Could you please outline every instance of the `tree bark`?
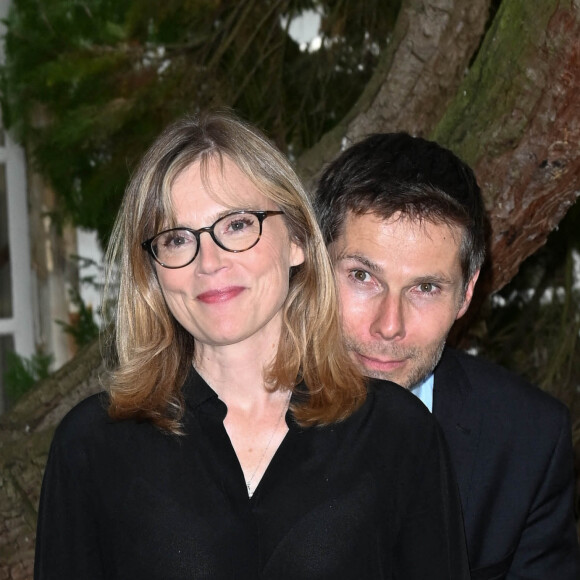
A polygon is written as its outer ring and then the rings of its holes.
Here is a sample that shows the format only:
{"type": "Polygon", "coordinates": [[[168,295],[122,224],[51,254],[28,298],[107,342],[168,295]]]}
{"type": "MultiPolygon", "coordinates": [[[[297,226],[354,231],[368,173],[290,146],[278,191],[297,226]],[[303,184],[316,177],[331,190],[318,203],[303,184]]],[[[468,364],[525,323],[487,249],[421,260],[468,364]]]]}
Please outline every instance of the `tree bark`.
{"type": "Polygon", "coordinates": [[[480,43],[489,11],[490,0],[403,0],[393,35],[369,84],[347,117],[298,160],[297,167],[301,176],[311,189],[321,169],[343,149],[367,135],[376,132],[406,131],[415,135],[428,135],[435,127],[464,77],[470,61],[480,43]]]}
{"type": "Polygon", "coordinates": [[[70,408],[89,395],[102,389],[101,381],[104,371],[99,343],[96,342],[82,351],[51,378],[38,384],[35,389],[25,395],[11,411],[0,417],[0,579],[21,580],[32,578],[36,519],[42,476],[50,444],[55,427],[70,408]]]}
{"type": "Polygon", "coordinates": [[[433,133],[434,138],[456,152],[474,167],[489,213],[491,229],[490,244],[491,290],[498,290],[515,276],[522,261],[545,243],[548,235],[557,225],[580,194],[580,98],[580,2],[549,0],[533,4],[525,0],[503,2],[468,77],[459,88],[458,94],[433,133]]]}
{"type": "MultiPolygon", "coordinates": [[[[492,228],[491,249],[494,288],[499,288],[515,274],[521,261],[541,245],[580,192],[580,100],[576,99],[580,88],[580,0],[530,2],[526,0],[504,0],[467,75],[465,71],[479,46],[490,4],[489,0],[405,0],[395,33],[376,73],[351,113],[315,147],[299,159],[298,169],[310,185],[322,167],[338,153],[341,148],[371,132],[401,130],[436,138],[474,166],[490,211],[492,228]]],[[[101,388],[102,367],[99,346],[95,344],[86,349],[48,381],[42,382],[0,421],[0,580],[31,578],[35,521],[42,472],[54,426],[74,403],[101,388]]]]}

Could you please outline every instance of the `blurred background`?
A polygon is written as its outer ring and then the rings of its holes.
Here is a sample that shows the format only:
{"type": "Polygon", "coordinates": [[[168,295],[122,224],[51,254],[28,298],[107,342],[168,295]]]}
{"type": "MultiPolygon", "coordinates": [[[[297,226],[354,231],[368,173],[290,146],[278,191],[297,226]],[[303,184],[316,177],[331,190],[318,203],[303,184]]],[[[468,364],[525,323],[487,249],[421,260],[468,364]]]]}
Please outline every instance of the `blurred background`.
{"type": "Polygon", "coordinates": [[[0,578],[30,578],[36,503],[46,453],[54,425],[75,401],[100,388],[101,311],[101,259],[120,200],[135,163],[163,127],[178,117],[210,107],[229,107],[261,128],[290,157],[310,190],[322,168],[344,147],[372,132],[403,130],[440,141],[474,167],[490,214],[490,261],[471,312],[449,340],[514,370],[567,403],[573,416],[575,449],[580,448],[580,210],[576,200],[580,192],[580,6],[571,1],[483,0],[117,0],[0,0],[2,45],[0,73],[1,124],[0,143],[0,413],[0,562],[0,578]]]}

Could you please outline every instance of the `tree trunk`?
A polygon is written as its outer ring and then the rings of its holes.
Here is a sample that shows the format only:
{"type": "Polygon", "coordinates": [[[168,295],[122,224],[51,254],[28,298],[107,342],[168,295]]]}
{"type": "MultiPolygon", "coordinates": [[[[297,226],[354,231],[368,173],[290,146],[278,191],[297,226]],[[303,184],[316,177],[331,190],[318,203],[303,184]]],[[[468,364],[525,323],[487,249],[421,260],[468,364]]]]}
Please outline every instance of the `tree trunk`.
{"type": "Polygon", "coordinates": [[[490,0],[403,0],[400,12],[392,38],[364,92],[348,116],[299,159],[297,165],[300,175],[311,188],[322,167],[336,157],[340,150],[374,132],[406,131],[415,135],[428,135],[434,128],[457,91],[475,51],[480,43],[489,11],[490,0]]]}
{"type": "MultiPolygon", "coordinates": [[[[355,141],[370,132],[401,130],[434,137],[474,166],[490,212],[491,228],[492,287],[498,289],[515,274],[521,261],[541,245],[575,199],[580,188],[580,155],[576,154],[580,141],[580,33],[580,1],[530,0],[504,0],[467,75],[465,73],[480,42],[489,8],[490,0],[405,0],[391,43],[369,85],[348,117],[299,160],[298,169],[311,185],[322,166],[338,153],[342,145],[355,141]]],[[[101,389],[102,364],[98,344],[86,349],[48,381],[43,382],[0,421],[0,579],[31,578],[35,520],[42,471],[54,427],[73,403],[101,389]]]]}
{"type": "Polygon", "coordinates": [[[484,195],[491,222],[490,256],[492,277],[491,290],[498,290],[515,276],[522,261],[544,244],[548,235],[559,223],[580,193],[580,72],[580,2],[548,0],[538,3],[525,0],[514,0],[503,3],[485,39],[477,59],[459,90],[457,96],[434,131],[434,138],[454,150],[473,166],[484,195]]]}
{"type": "Polygon", "coordinates": [[[90,394],[102,390],[101,377],[104,373],[100,348],[98,341],[82,351],[51,378],[38,384],[33,391],[26,394],[10,412],[0,416],[0,579],[21,580],[32,578],[36,516],[42,475],[54,429],[69,409],[90,394]]]}

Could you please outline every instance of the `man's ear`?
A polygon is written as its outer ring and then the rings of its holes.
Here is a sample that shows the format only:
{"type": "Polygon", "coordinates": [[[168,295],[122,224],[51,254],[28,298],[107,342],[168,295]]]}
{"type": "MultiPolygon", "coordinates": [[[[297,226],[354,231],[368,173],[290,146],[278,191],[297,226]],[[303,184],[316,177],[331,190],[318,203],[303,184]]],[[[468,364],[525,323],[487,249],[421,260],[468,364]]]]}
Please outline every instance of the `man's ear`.
{"type": "Polygon", "coordinates": [[[466,312],[470,304],[473,297],[474,289],[480,273],[480,270],[477,270],[471,278],[468,283],[464,294],[463,301],[459,310],[456,316],[456,320],[462,317],[466,312]]]}

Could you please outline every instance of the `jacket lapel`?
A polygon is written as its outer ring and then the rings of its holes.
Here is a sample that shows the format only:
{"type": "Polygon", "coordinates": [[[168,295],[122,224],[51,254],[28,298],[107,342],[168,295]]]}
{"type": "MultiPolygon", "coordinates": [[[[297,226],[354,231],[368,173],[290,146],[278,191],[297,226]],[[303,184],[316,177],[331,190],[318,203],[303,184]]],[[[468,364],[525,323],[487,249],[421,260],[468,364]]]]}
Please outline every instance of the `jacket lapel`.
{"type": "Polygon", "coordinates": [[[434,378],[434,393],[433,412],[443,430],[449,449],[459,489],[463,507],[464,517],[468,517],[471,484],[480,438],[481,418],[482,414],[476,403],[471,384],[467,375],[457,359],[452,349],[445,348],[444,353],[435,371],[434,378]]]}

